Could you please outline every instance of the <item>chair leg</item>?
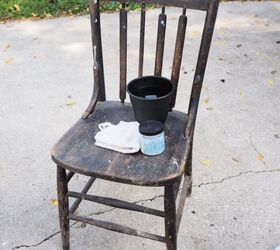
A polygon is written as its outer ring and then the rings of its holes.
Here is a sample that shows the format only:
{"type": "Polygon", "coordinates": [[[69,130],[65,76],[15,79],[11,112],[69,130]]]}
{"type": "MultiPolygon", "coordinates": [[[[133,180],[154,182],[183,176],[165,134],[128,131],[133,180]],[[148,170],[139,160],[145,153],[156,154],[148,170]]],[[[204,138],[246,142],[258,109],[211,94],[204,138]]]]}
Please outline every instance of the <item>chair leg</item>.
{"type": "Polygon", "coordinates": [[[177,242],[176,221],[176,200],[174,194],[174,184],[170,185],[166,185],[165,187],[164,196],[164,200],[165,220],[165,233],[167,250],[177,250],[177,242]]]}
{"type": "Polygon", "coordinates": [[[187,162],[187,166],[185,175],[186,175],[190,176],[190,180],[189,185],[187,191],[187,195],[185,196],[189,197],[191,196],[192,190],[192,148],[193,148],[191,144],[191,147],[189,155],[187,162]]]}
{"type": "Polygon", "coordinates": [[[58,199],[59,217],[61,233],[62,242],[63,250],[69,250],[69,221],[68,217],[69,211],[69,204],[67,192],[68,192],[66,173],[65,169],[58,166],[57,167],[57,193],[58,199]]]}

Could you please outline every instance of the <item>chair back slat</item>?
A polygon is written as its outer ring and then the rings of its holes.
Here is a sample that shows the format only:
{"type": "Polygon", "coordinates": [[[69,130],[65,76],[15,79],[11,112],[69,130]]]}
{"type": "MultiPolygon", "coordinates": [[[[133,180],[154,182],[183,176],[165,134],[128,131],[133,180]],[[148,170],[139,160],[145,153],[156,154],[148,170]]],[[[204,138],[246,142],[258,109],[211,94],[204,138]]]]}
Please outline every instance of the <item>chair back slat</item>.
{"type": "Polygon", "coordinates": [[[96,72],[94,75],[95,78],[94,81],[98,87],[99,91],[98,92],[98,97],[99,101],[105,101],[106,97],[105,88],[104,76],[103,59],[102,47],[101,32],[100,18],[99,9],[99,2],[100,1],[96,2],[94,0],[90,0],[90,16],[91,22],[92,44],[92,48],[93,52],[94,64],[98,63],[99,70],[98,71],[98,75],[96,72]]]}
{"type": "Polygon", "coordinates": [[[125,102],[124,101],[126,97],[126,91],[127,71],[127,10],[125,5],[123,2],[120,12],[120,96],[121,102],[125,102]]]}
{"type": "MultiPolygon", "coordinates": [[[[187,22],[186,9],[191,9],[202,10],[206,12],[202,36],[194,77],[188,111],[188,118],[185,130],[185,136],[190,136],[193,134],[197,113],[200,95],[204,76],[209,52],[214,29],[215,22],[218,10],[219,0],[112,0],[122,3],[119,15],[120,33],[119,41],[120,59],[120,98],[122,103],[124,103],[126,96],[127,72],[127,35],[128,11],[125,4],[134,2],[142,4],[141,10],[140,29],[139,57],[138,66],[138,76],[143,76],[144,56],[146,9],[145,4],[151,3],[163,6],[161,12],[158,17],[158,21],[154,75],[161,76],[162,72],[165,45],[167,17],[165,13],[165,6],[170,6],[183,8],[183,12],[179,18],[172,67],[171,82],[175,85],[170,107],[170,112],[175,105],[182,59],[186,32],[187,22]]],[[[90,10],[92,37],[92,46],[94,53],[94,82],[95,80],[94,90],[91,101],[84,115],[86,119],[93,111],[98,98],[99,101],[105,101],[105,95],[104,76],[100,20],[99,7],[99,0],[90,0],[90,10]]],[[[102,0],[105,1],[113,1],[111,0],[102,0]]]]}
{"type": "Polygon", "coordinates": [[[187,10],[183,9],[183,12],[179,19],[178,26],[176,41],[174,55],[172,68],[171,79],[172,84],[173,82],[174,89],[170,108],[171,110],[175,106],[177,91],[178,82],[180,73],[181,64],[183,52],[185,37],[187,22],[187,16],[185,15],[186,11],[187,10]]]}
{"type": "Polygon", "coordinates": [[[140,38],[139,55],[139,62],[138,73],[138,77],[141,77],[143,74],[143,67],[144,53],[144,49],[145,31],[145,21],[146,13],[145,4],[143,3],[141,7],[141,12],[140,29],[140,38]]]}
{"type": "Polygon", "coordinates": [[[155,64],[154,75],[159,76],[161,76],[162,72],[163,59],[164,53],[165,36],[166,28],[166,24],[167,24],[166,20],[165,7],[162,7],[162,10],[160,16],[159,14],[158,23],[157,40],[156,49],[155,64]]]}

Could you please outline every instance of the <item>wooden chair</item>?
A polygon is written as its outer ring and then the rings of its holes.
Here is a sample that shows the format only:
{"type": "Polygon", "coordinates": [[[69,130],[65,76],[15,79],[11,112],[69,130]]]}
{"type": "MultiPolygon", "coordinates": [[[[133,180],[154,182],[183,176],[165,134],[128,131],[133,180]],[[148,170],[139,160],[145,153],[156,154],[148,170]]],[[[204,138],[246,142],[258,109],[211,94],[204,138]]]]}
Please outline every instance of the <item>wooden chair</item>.
{"type": "Polygon", "coordinates": [[[192,180],[192,147],[194,130],[200,94],[213,32],[219,3],[218,0],[128,0],[121,4],[120,17],[120,101],[106,101],[105,92],[100,21],[99,1],[90,0],[90,11],[92,34],[94,85],[92,98],[88,107],[81,118],[59,141],[52,149],[52,158],[57,165],[57,186],[60,224],[63,249],[69,249],[69,220],[84,222],[101,228],[158,241],[166,243],[167,249],[177,249],[177,236],[186,197],[191,194],[192,180]],[[126,93],[127,58],[127,13],[126,4],[131,2],[142,3],[140,25],[140,42],[138,75],[141,76],[143,72],[143,62],[145,23],[145,3],[151,3],[163,6],[159,15],[154,75],[161,75],[163,61],[166,21],[165,6],[171,6],[182,8],[182,13],[179,19],[171,77],[172,82],[175,88],[169,115],[165,124],[166,146],[164,153],[154,157],[147,157],[140,153],[130,155],[126,155],[94,146],[94,136],[98,130],[98,124],[105,121],[117,123],[121,120],[128,121],[134,121],[132,108],[129,103],[125,103],[126,93]],[[187,22],[186,9],[193,9],[205,11],[206,15],[194,77],[189,106],[187,114],[172,110],[175,104],[179,76],[187,22]],[[80,216],[74,213],[83,199],[105,205],[163,217],[165,221],[165,236],[161,236],[139,231],[125,226],[80,216]],[[86,194],[96,178],[122,183],[143,186],[164,186],[164,211],[158,210],[111,198],[86,194]],[[90,176],[89,180],[80,193],[68,191],[68,183],[75,173],[90,176]],[[176,200],[181,180],[183,180],[182,189],[177,209],[176,200]],[[77,198],[69,210],[69,197],[77,198]]]}

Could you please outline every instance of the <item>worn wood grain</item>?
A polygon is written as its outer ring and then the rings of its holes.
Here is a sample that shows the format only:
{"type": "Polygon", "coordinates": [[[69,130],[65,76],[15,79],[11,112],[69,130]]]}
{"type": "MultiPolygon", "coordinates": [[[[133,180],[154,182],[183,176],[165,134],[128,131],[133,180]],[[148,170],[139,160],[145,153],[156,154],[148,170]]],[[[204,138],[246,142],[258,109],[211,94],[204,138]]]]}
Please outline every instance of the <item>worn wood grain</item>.
{"type": "Polygon", "coordinates": [[[156,49],[155,64],[154,75],[159,76],[161,76],[162,72],[163,59],[164,53],[165,35],[166,31],[167,19],[165,12],[165,7],[162,7],[162,11],[160,15],[159,16],[158,21],[157,40],[156,49]]]}
{"type": "Polygon", "coordinates": [[[126,97],[126,91],[127,71],[127,10],[124,3],[123,2],[120,12],[120,99],[123,103],[126,97]]]}
{"type": "Polygon", "coordinates": [[[186,159],[186,151],[188,144],[188,140],[182,136],[187,117],[184,113],[176,111],[170,113],[165,124],[165,142],[166,148],[164,152],[157,156],[146,156],[141,153],[131,154],[124,154],[94,146],[94,136],[99,130],[97,124],[108,121],[115,124],[121,121],[131,121],[135,120],[131,105],[127,103],[123,104],[119,102],[108,101],[97,104],[95,112],[87,119],[80,119],[61,139],[52,150],[52,157],[54,161],[63,166],[69,170],[90,176],[138,185],[163,185],[174,180],[182,173],[186,159]]]}

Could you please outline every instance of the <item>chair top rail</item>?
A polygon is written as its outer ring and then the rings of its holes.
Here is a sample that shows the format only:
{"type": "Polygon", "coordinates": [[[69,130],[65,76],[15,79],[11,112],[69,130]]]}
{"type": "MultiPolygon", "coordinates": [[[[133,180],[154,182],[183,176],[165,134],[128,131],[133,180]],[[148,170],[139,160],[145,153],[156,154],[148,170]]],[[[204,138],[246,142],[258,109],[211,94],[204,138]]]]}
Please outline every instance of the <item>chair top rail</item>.
{"type": "Polygon", "coordinates": [[[103,0],[101,1],[112,2],[116,2],[135,3],[148,3],[163,6],[181,7],[184,8],[198,10],[207,11],[209,3],[212,0],[122,0],[124,1],[118,0],[103,0]]]}

